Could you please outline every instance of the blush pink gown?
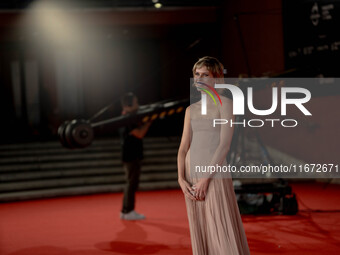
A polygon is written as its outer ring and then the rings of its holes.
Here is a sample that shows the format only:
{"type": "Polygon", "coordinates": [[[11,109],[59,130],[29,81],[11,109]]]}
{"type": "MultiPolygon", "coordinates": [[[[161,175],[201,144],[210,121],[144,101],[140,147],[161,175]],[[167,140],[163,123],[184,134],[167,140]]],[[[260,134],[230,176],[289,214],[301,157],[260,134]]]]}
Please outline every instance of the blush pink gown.
{"type": "MultiPolygon", "coordinates": [[[[194,255],[249,255],[250,253],[247,240],[239,210],[233,186],[232,179],[230,174],[224,174],[223,176],[215,175],[210,182],[205,200],[203,201],[194,201],[185,197],[191,237],[192,249],[194,255]]],[[[191,144],[185,160],[186,169],[185,172],[187,181],[192,184],[196,183],[199,177],[194,171],[195,165],[208,165],[213,156],[219,141],[219,128],[211,129],[211,121],[205,120],[191,120],[191,125],[193,133],[191,144]]]]}

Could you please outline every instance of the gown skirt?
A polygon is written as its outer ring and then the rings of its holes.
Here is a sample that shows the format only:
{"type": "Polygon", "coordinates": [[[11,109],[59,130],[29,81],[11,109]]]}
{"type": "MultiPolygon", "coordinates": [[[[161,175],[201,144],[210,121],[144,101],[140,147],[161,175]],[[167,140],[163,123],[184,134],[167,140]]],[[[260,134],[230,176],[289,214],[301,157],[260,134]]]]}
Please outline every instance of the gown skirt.
{"type": "MultiPolygon", "coordinates": [[[[235,194],[231,175],[223,173],[223,176],[216,174],[210,181],[206,196],[204,201],[194,201],[186,197],[185,199],[191,238],[192,250],[194,255],[249,255],[250,253],[247,240],[235,194]]],[[[191,144],[185,160],[185,172],[186,180],[192,185],[196,183],[200,178],[194,170],[196,166],[208,165],[214,154],[219,140],[219,130],[209,128],[211,122],[205,122],[192,120],[191,122],[193,133],[191,144]]],[[[224,161],[225,166],[228,163],[224,161]]]]}

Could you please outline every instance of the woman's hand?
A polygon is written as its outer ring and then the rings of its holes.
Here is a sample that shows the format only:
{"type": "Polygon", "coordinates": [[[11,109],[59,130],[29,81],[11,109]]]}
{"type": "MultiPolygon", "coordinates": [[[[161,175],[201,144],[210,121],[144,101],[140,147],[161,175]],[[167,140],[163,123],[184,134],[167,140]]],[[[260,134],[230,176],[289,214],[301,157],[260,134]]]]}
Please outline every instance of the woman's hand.
{"type": "Polygon", "coordinates": [[[202,178],[194,185],[193,186],[194,191],[196,196],[195,196],[197,200],[204,200],[206,196],[209,185],[211,179],[209,178],[202,178]]]}
{"type": "Polygon", "coordinates": [[[186,180],[182,179],[178,179],[178,182],[185,196],[192,200],[197,200],[193,195],[195,191],[194,190],[191,186],[186,180]]]}

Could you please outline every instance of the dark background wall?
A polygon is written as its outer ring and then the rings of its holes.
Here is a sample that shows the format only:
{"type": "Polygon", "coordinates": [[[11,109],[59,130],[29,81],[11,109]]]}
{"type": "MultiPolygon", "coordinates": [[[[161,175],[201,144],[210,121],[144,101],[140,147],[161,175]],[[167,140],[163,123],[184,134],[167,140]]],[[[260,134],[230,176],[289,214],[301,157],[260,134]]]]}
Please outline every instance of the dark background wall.
{"type": "Polygon", "coordinates": [[[245,74],[249,76],[261,76],[265,74],[269,75],[282,72],[284,69],[284,57],[282,15],[282,5],[281,0],[265,0],[253,1],[242,0],[238,1],[226,1],[223,10],[223,24],[222,28],[223,48],[223,59],[225,64],[228,68],[228,72],[231,77],[236,77],[240,74],[245,74]]]}
{"type": "MultiPolygon", "coordinates": [[[[223,59],[228,69],[230,76],[236,77],[240,74],[247,77],[256,76],[277,75],[291,69],[298,69],[287,77],[311,77],[322,76],[339,77],[340,72],[338,63],[333,58],[338,58],[339,54],[338,50],[331,50],[333,45],[340,39],[336,32],[335,24],[340,16],[337,7],[338,1],[283,1],[288,5],[288,9],[283,10],[283,4],[281,0],[270,0],[250,1],[243,0],[239,1],[227,1],[224,8],[222,33],[223,39],[223,59]],[[313,54],[306,56],[301,55],[298,60],[288,59],[284,43],[289,38],[289,47],[304,46],[329,45],[329,52],[318,52],[314,50],[313,54]],[[323,5],[333,4],[333,10],[329,13],[333,16],[330,21],[320,19],[320,24],[324,27],[312,29],[310,17],[312,7],[317,2],[320,11],[323,5]],[[284,32],[283,20],[287,20],[291,17],[289,30],[284,32]],[[318,34],[327,35],[327,37],[320,40],[318,34]],[[305,38],[310,39],[307,43],[305,38]]],[[[340,100],[339,93],[340,89],[338,82],[332,87],[324,86],[312,94],[312,100],[305,106],[312,112],[312,117],[306,117],[298,109],[293,107],[288,110],[287,117],[296,119],[300,125],[296,128],[290,129],[279,127],[264,127],[257,130],[265,144],[291,155],[308,162],[327,163],[340,161],[339,136],[338,132],[340,124],[339,115],[340,100]]],[[[260,109],[268,109],[271,105],[271,87],[255,93],[255,105],[260,109]]],[[[249,114],[248,118],[259,118],[249,114]]],[[[250,130],[249,136],[253,135],[254,130],[250,130]]]]}
{"type": "MultiPolygon", "coordinates": [[[[54,139],[59,125],[66,119],[89,118],[101,108],[113,102],[112,110],[103,116],[103,119],[120,113],[119,98],[125,91],[133,91],[138,95],[141,105],[166,99],[185,98],[189,96],[189,81],[193,64],[201,57],[206,55],[215,56],[223,62],[228,72],[227,77],[275,75],[286,71],[285,60],[283,12],[281,0],[230,0],[228,1],[212,1],[210,6],[191,3],[190,6],[173,6],[166,8],[156,9],[151,6],[124,8],[117,6],[102,8],[93,7],[81,9],[70,8],[41,19],[35,19],[38,15],[30,10],[33,1],[29,1],[26,7],[12,9],[7,7],[0,13],[0,113],[2,117],[0,132],[0,137],[3,142],[10,142],[40,139],[54,139]],[[63,21],[61,26],[52,26],[56,20],[63,21]]],[[[326,116],[337,116],[339,104],[339,96],[334,94],[326,97],[318,97],[308,104],[313,114],[312,122],[315,129],[305,125],[295,130],[262,128],[259,132],[264,142],[274,147],[304,160],[328,162],[337,158],[340,153],[336,138],[340,120],[326,116]]],[[[174,120],[155,125],[150,134],[160,135],[162,125],[167,127],[171,134],[181,135],[183,115],[174,120]]],[[[269,104],[271,98],[266,90],[257,93],[256,98],[259,106],[269,104]]],[[[99,133],[111,135],[109,127],[100,129],[99,133]]],[[[294,116],[297,112],[289,113],[294,116]]]]}
{"type": "MultiPolygon", "coordinates": [[[[63,120],[82,117],[87,119],[104,106],[114,102],[113,110],[102,117],[119,114],[120,110],[119,99],[124,92],[132,91],[138,95],[141,105],[166,99],[186,98],[190,95],[188,88],[192,65],[200,57],[206,55],[221,56],[220,24],[217,23],[218,16],[216,7],[202,7],[192,8],[161,10],[151,9],[147,11],[142,9],[122,10],[104,10],[91,9],[87,12],[67,10],[63,17],[70,18],[75,27],[71,32],[81,32],[72,37],[62,31],[67,29],[67,22],[55,31],[52,25],[47,27],[49,31],[37,21],[30,18],[30,10],[11,10],[0,14],[0,41],[1,67],[0,71],[1,87],[1,113],[7,123],[2,128],[3,139],[43,134],[48,136],[55,134],[58,126],[63,120]],[[38,110],[36,120],[29,113],[38,110]],[[36,105],[30,104],[33,99],[36,105]],[[29,97],[36,96],[36,100],[29,97]]],[[[49,22],[55,22],[52,13],[49,22]]]]}

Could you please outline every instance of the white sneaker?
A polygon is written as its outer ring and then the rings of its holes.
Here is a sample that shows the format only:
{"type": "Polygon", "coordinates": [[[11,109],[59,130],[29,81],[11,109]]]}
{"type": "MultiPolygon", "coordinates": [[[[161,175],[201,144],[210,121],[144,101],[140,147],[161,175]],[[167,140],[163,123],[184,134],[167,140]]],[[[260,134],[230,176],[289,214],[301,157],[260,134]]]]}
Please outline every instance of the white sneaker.
{"type": "Polygon", "coordinates": [[[136,211],[133,210],[128,213],[122,213],[121,211],[120,215],[120,219],[127,220],[141,220],[145,219],[145,216],[136,212],[136,211]]]}

